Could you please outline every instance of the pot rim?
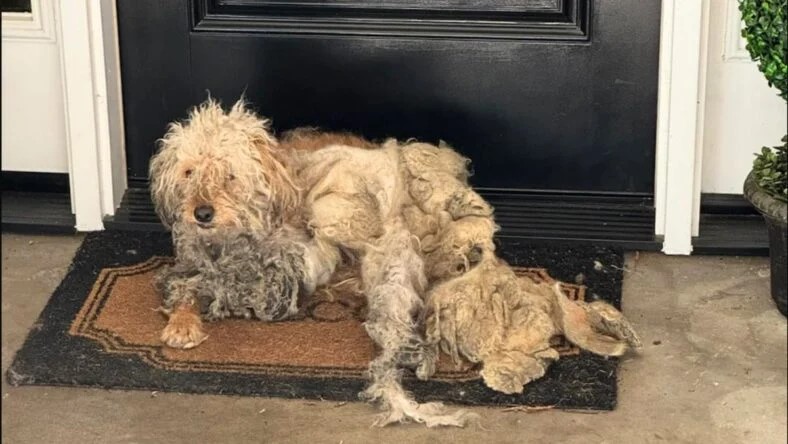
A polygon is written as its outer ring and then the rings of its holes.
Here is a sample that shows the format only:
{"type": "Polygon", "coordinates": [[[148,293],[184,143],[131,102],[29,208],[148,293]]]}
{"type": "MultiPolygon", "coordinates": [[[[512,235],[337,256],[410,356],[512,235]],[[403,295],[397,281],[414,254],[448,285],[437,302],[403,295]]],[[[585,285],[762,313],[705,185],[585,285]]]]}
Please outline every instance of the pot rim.
{"type": "Polygon", "coordinates": [[[744,197],[761,213],[765,216],[782,223],[784,226],[788,221],[788,203],[779,200],[766,193],[757,183],[755,179],[754,171],[751,170],[746,179],[743,186],[744,197]]]}

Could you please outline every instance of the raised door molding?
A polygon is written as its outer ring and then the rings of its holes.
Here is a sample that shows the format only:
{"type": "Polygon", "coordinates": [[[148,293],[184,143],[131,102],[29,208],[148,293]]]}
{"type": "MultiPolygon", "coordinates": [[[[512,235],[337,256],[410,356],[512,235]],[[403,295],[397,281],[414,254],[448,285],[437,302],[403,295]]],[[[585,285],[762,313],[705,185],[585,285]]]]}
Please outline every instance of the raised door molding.
{"type": "Polygon", "coordinates": [[[353,1],[332,0],[324,1],[225,0],[193,0],[192,5],[195,31],[227,32],[308,34],[329,35],[394,36],[428,38],[477,38],[487,40],[588,40],[591,0],[534,0],[514,1],[476,0],[470,1],[446,0],[440,9],[417,0],[353,1]]]}

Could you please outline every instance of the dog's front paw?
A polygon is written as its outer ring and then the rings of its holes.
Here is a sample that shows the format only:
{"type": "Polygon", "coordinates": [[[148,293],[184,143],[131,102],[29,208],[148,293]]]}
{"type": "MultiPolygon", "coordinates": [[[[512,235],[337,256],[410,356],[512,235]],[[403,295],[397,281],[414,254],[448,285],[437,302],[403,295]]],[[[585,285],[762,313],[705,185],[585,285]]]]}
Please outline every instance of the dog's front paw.
{"type": "Polygon", "coordinates": [[[203,330],[202,325],[202,321],[199,314],[189,307],[177,307],[170,315],[168,323],[161,335],[161,341],[166,345],[173,348],[186,349],[194,348],[206,340],[208,336],[203,330]]]}

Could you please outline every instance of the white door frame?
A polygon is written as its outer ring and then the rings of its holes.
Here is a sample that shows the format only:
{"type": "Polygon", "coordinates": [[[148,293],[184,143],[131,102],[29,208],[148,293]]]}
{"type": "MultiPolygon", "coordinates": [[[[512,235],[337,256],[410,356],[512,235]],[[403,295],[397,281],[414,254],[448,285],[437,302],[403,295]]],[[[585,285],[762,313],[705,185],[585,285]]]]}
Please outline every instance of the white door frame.
{"type": "MultiPolygon", "coordinates": [[[[103,230],[103,217],[114,213],[126,188],[126,174],[116,10],[113,0],[57,0],[59,13],[59,32],[66,101],[66,115],[73,205],[79,231],[103,230]]],[[[692,237],[698,235],[705,75],[709,0],[662,0],[659,72],[659,83],[655,178],[655,234],[663,237],[663,252],[667,254],[690,254],[692,250],[692,237]]]]}
{"type": "Polygon", "coordinates": [[[58,42],[60,46],[61,68],[64,90],[66,131],[72,206],[78,231],[94,231],[104,229],[103,217],[114,213],[126,188],[125,144],[123,131],[122,96],[120,86],[120,71],[115,2],[111,0],[55,0],[58,28],[58,42]]]}
{"type": "Polygon", "coordinates": [[[698,235],[699,227],[701,183],[700,177],[703,140],[703,114],[705,95],[706,53],[708,38],[708,16],[709,0],[662,0],[656,158],[655,177],[655,234],[663,236],[663,253],[684,255],[692,253],[692,237],[698,235]]]}

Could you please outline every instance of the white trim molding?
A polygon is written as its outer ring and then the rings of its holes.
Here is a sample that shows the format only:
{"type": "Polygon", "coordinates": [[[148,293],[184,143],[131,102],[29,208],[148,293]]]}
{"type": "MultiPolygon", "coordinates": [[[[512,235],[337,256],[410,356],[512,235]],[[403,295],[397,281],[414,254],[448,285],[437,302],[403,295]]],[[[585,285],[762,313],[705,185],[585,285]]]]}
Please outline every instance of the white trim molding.
{"type": "Polygon", "coordinates": [[[698,92],[695,145],[695,159],[693,179],[692,237],[699,237],[700,225],[702,182],[702,171],[704,151],[705,117],[708,70],[708,61],[710,17],[711,3],[715,0],[702,0],[701,32],[700,41],[700,55],[698,75],[698,92]]]}
{"type": "Polygon", "coordinates": [[[655,234],[663,236],[663,252],[667,254],[690,254],[692,250],[692,236],[697,235],[700,195],[700,157],[702,149],[703,110],[705,62],[706,31],[703,18],[708,15],[709,0],[662,0],[659,83],[655,193],[656,218],[655,234]]]}
{"type": "Polygon", "coordinates": [[[746,40],[742,37],[743,21],[738,6],[738,0],[727,0],[725,5],[726,9],[725,14],[725,42],[723,60],[727,62],[741,62],[752,63],[751,57],[746,48],[746,40]]]}
{"type": "Polygon", "coordinates": [[[103,230],[103,217],[113,214],[126,187],[119,71],[118,50],[114,2],[110,0],[57,0],[58,24],[66,120],[66,135],[69,158],[72,206],[76,219],[76,230],[81,231],[103,230]]]}
{"type": "Polygon", "coordinates": [[[6,41],[36,41],[55,42],[55,5],[52,1],[38,0],[31,0],[31,12],[27,13],[17,12],[2,12],[2,39],[6,41]]]}

